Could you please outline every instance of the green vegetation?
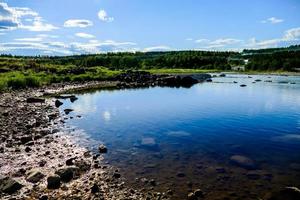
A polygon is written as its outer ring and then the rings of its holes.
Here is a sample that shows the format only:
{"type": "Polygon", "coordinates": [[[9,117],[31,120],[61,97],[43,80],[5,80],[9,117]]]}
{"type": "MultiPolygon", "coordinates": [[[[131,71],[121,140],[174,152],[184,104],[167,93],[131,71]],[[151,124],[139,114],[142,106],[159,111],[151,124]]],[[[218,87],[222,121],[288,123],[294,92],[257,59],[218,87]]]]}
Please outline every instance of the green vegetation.
{"type": "Polygon", "coordinates": [[[210,69],[169,69],[164,68],[160,69],[154,69],[144,70],[154,74],[185,74],[202,73],[210,73],[219,72],[222,70],[210,69]]]}
{"type": "Polygon", "coordinates": [[[283,48],[266,49],[254,50],[245,50],[241,53],[237,52],[188,51],[157,52],[117,53],[112,53],[88,55],[82,55],[58,57],[39,56],[35,57],[4,55],[0,55],[0,90],[4,90],[8,88],[17,89],[28,87],[36,87],[47,84],[63,82],[79,82],[95,80],[106,80],[111,78],[125,70],[145,70],[154,73],[204,73],[230,70],[237,66],[242,66],[247,71],[265,72],[268,71],[293,71],[300,67],[300,45],[283,48]]]}
{"type": "Polygon", "coordinates": [[[244,50],[242,54],[243,59],[248,59],[249,61],[247,65],[247,70],[260,71],[294,71],[295,69],[300,67],[300,47],[299,45],[297,46],[292,46],[288,48],[263,49],[259,50],[244,50]]]}

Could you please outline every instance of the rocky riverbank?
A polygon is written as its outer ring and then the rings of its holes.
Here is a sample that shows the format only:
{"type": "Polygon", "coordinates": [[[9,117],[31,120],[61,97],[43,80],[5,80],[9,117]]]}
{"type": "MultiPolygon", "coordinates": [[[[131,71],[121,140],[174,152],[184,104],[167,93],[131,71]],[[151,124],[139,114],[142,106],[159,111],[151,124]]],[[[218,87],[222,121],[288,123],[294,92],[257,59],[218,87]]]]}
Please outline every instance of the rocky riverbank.
{"type": "Polygon", "coordinates": [[[100,88],[115,87],[118,82],[96,82],[84,84],[63,86],[57,85],[46,88],[42,88],[37,91],[33,90],[14,91],[0,94],[0,122],[1,126],[0,163],[0,199],[59,199],[168,199],[169,195],[153,191],[150,187],[137,190],[126,186],[126,182],[119,171],[112,166],[105,164],[101,153],[105,153],[105,151],[99,151],[99,154],[93,154],[86,149],[79,146],[74,142],[70,136],[64,133],[62,128],[65,120],[58,111],[55,98],[44,98],[45,95],[67,92],[71,90],[80,90],[92,88],[100,88]]]}
{"type": "MultiPolygon", "coordinates": [[[[128,199],[172,199],[174,192],[166,187],[166,191],[155,191],[156,180],[143,178],[136,180],[145,183],[142,187],[132,188],[124,177],[122,171],[106,163],[103,157],[107,150],[105,146],[100,146],[98,154],[94,154],[77,144],[71,134],[65,133],[64,124],[68,117],[59,113],[60,98],[68,98],[71,102],[76,100],[76,96],[63,94],[78,91],[83,91],[91,89],[110,88],[115,89],[158,86],[177,87],[189,87],[196,83],[209,80],[210,75],[187,75],[183,76],[173,75],[153,75],[143,72],[128,72],[111,81],[101,82],[91,82],[75,84],[58,84],[43,88],[9,92],[0,94],[0,121],[1,127],[0,142],[0,199],[128,199]]],[[[279,199],[299,199],[300,189],[293,187],[288,187],[262,198],[268,200],[279,199]]],[[[230,158],[231,163],[239,167],[252,170],[257,168],[256,163],[248,158],[239,155],[235,155],[230,158]]],[[[216,198],[209,198],[204,190],[194,188],[185,196],[191,200],[216,198]]],[[[248,179],[255,179],[260,174],[247,173],[248,179]]],[[[217,168],[218,173],[224,173],[224,168],[217,168]]],[[[217,192],[214,197],[221,199],[217,192]]],[[[152,143],[149,139],[143,142],[152,143]]],[[[72,110],[65,110],[66,114],[72,110]]],[[[176,176],[182,176],[181,172],[176,176]]]]}

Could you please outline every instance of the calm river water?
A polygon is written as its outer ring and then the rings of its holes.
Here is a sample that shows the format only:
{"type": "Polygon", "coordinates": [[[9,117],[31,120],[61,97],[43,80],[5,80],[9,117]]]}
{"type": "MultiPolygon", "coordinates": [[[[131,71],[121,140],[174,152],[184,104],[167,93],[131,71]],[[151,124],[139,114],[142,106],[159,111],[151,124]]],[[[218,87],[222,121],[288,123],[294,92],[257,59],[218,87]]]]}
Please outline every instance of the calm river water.
{"type": "Polygon", "coordinates": [[[99,144],[105,144],[108,148],[108,153],[105,157],[105,161],[120,168],[121,173],[133,187],[142,187],[148,184],[146,180],[155,179],[154,189],[164,191],[171,189],[174,193],[174,199],[185,199],[188,192],[193,189],[200,188],[204,191],[207,199],[225,198],[234,199],[254,199],[258,197],[262,197],[273,190],[286,186],[295,186],[300,187],[300,77],[288,76],[246,75],[229,74],[225,77],[219,77],[213,78],[213,82],[200,83],[190,88],[156,88],[101,91],[76,95],[79,99],[73,103],[68,100],[64,101],[61,111],[67,107],[75,110],[68,115],[75,118],[66,121],[67,126],[75,128],[79,134],[78,142],[96,151],[99,144]],[[245,163],[240,163],[233,158],[241,158],[246,159],[250,167],[245,163]],[[239,86],[246,83],[246,87],[239,86]]]}

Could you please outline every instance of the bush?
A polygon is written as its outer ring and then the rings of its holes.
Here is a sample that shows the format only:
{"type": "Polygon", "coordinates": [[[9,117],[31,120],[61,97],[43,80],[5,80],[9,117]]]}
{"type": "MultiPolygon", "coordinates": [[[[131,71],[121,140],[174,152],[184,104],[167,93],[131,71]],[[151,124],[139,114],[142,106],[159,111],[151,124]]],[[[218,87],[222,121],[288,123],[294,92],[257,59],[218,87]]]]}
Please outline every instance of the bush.
{"type": "Polygon", "coordinates": [[[26,82],[24,78],[18,77],[13,77],[15,78],[11,78],[7,80],[7,87],[9,87],[13,89],[18,89],[25,88],[26,86],[26,82]]]}
{"type": "Polygon", "coordinates": [[[37,87],[41,85],[39,79],[36,77],[32,76],[28,76],[26,77],[25,78],[25,83],[26,87],[37,87]]]}

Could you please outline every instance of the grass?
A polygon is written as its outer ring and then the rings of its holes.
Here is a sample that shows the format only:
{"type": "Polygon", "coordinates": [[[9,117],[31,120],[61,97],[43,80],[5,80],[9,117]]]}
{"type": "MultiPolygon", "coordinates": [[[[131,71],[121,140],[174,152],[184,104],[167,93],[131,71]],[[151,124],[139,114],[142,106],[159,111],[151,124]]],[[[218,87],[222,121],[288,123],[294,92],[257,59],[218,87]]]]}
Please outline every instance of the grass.
{"type": "Polygon", "coordinates": [[[55,73],[50,72],[47,70],[39,72],[34,71],[30,69],[29,70],[15,71],[0,73],[0,91],[3,91],[11,89],[22,89],[30,87],[37,87],[54,83],[73,82],[81,82],[97,80],[105,80],[114,76],[120,73],[120,71],[114,71],[101,67],[94,67],[87,70],[80,74],[76,74],[68,73],[68,70],[65,70],[62,74],[61,70],[64,68],[58,67],[55,73]]]}

